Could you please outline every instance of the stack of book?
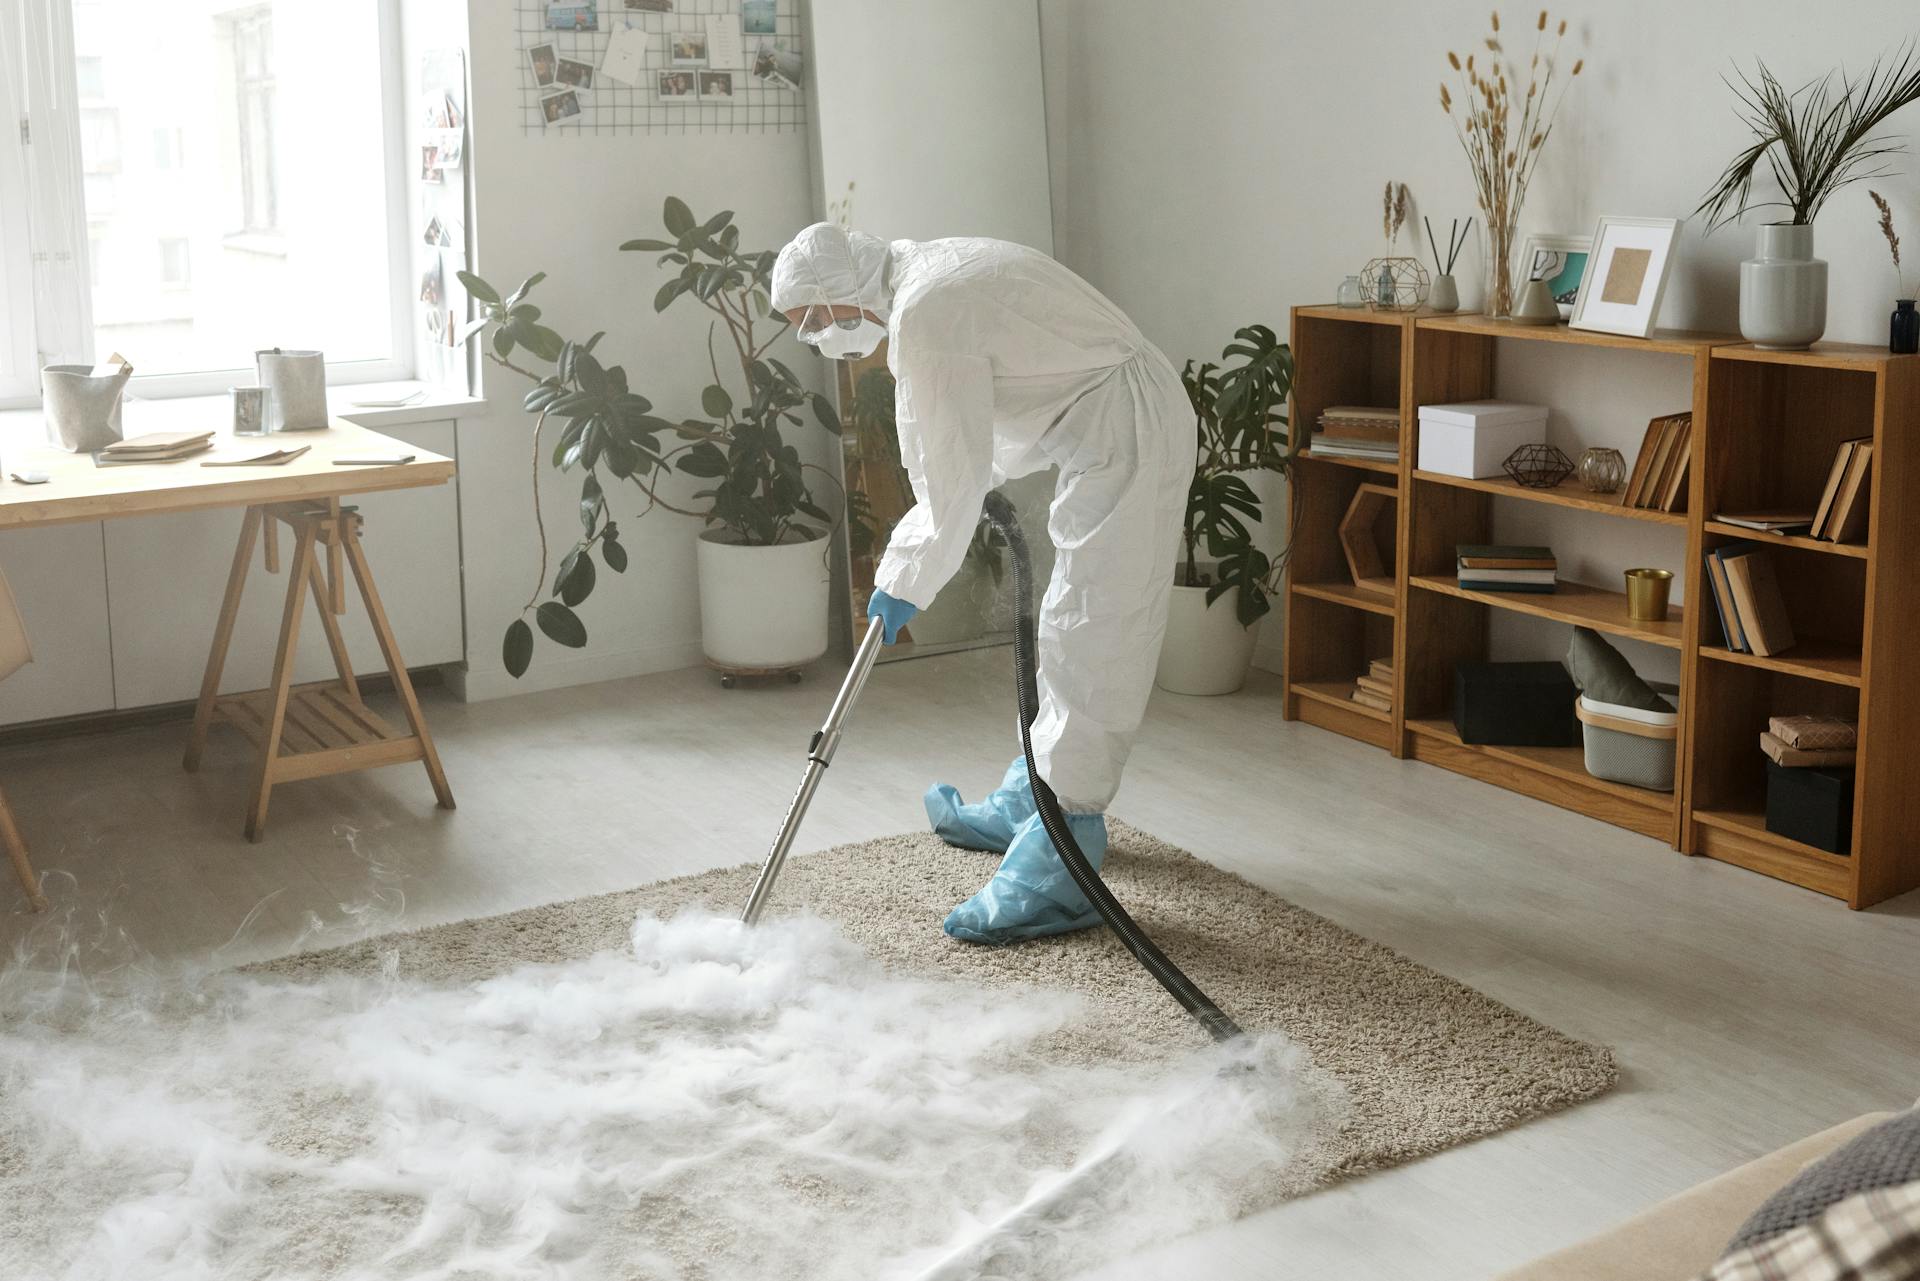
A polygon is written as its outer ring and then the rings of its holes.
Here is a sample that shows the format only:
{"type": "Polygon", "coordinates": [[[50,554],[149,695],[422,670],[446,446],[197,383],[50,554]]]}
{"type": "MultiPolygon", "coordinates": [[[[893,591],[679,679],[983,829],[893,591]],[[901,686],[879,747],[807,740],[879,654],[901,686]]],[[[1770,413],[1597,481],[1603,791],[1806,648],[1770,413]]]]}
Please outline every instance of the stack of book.
{"type": "Polygon", "coordinates": [[[1771,716],[1768,729],[1759,736],[1763,752],[1779,766],[1797,768],[1852,768],[1855,764],[1857,741],[1857,723],[1851,718],[1817,715],[1771,716]]]}
{"type": "Polygon", "coordinates": [[[1321,456],[1354,458],[1394,463],[1399,457],[1400,414],[1397,408],[1353,406],[1333,406],[1323,411],[1318,420],[1310,451],[1321,456]]]}
{"type": "Polygon", "coordinates": [[[1860,541],[1866,535],[1870,487],[1868,483],[1873,450],[1871,437],[1843,441],[1838,449],[1820,502],[1810,521],[1809,536],[1829,541],[1850,543],[1860,541]]]}
{"type": "Polygon", "coordinates": [[[1706,556],[1706,567],[1726,648],[1731,651],[1766,656],[1782,653],[1797,641],[1778,583],[1774,559],[1765,548],[1750,542],[1715,549],[1706,556]]]}
{"type": "Polygon", "coordinates": [[[1351,701],[1373,709],[1391,714],[1393,707],[1393,666],[1388,660],[1376,659],[1370,662],[1368,673],[1355,679],[1355,687],[1349,696],[1351,701]]]}
{"type": "Polygon", "coordinates": [[[1556,559],[1549,548],[1536,546],[1491,545],[1458,545],[1456,549],[1458,584],[1462,589],[1499,592],[1551,593],[1556,590],[1556,559]]]}
{"type": "Polygon", "coordinates": [[[173,461],[211,450],[213,431],[200,432],[154,433],[112,443],[93,455],[94,462],[100,466],[173,461]]]}
{"type": "Polygon", "coordinates": [[[1690,468],[1692,414],[1686,412],[1656,418],[1651,421],[1622,495],[1622,506],[1670,512],[1684,511],[1686,506],[1686,483],[1690,468]]]}

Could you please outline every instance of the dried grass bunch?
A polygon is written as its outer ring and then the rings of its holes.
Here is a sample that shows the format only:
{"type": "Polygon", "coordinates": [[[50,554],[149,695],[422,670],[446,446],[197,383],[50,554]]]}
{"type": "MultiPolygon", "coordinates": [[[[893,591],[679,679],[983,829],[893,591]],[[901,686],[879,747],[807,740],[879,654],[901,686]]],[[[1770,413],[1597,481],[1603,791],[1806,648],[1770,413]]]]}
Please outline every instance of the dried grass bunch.
{"type": "Polygon", "coordinates": [[[1896,272],[1898,297],[1909,298],[1914,296],[1908,285],[1902,265],[1900,240],[1894,225],[1892,210],[1888,201],[1877,191],[1870,189],[1869,194],[1878,212],[1878,227],[1889,246],[1892,262],[1896,272]]]}
{"type": "Polygon", "coordinates": [[[1462,56],[1450,50],[1446,57],[1457,78],[1460,95],[1443,79],[1439,101],[1453,124],[1474,176],[1481,215],[1488,232],[1494,280],[1489,305],[1495,315],[1510,314],[1512,303],[1512,256],[1520,211],[1540,156],[1571,83],[1583,71],[1584,59],[1576,59],[1563,76],[1560,67],[1560,50],[1569,26],[1564,18],[1554,25],[1544,8],[1537,17],[1529,60],[1524,68],[1506,52],[1498,10],[1491,14],[1491,33],[1482,39],[1484,50],[1462,56]]]}
{"type": "Polygon", "coordinates": [[[1397,243],[1397,236],[1409,216],[1411,204],[1410,192],[1406,185],[1389,180],[1386,184],[1383,199],[1383,233],[1388,240],[1390,252],[1397,243]]]}

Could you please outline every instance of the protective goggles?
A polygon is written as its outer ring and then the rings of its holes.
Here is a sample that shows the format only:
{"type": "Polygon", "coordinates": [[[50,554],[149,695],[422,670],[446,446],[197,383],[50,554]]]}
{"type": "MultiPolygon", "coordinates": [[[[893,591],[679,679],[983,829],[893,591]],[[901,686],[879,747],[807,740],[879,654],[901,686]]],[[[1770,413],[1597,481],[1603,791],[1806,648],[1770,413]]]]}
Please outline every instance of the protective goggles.
{"type": "Polygon", "coordinates": [[[834,329],[852,331],[860,328],[864,318],[859,310],[854,310],[851,315],[835,316],[831,305],[819,303],[808,306],[797,327],[797,337],[804,343],[818,347],[834,329]]]}

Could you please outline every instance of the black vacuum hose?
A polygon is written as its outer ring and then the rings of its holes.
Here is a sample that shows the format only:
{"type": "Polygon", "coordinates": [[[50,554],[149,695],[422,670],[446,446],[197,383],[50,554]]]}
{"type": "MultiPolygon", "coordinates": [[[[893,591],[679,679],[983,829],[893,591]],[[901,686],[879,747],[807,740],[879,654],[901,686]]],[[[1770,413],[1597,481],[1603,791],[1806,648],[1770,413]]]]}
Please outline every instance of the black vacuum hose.
{"type": "Polygon", "coordinates": [[[1013,564],[1017,615],[1015,661],[1021,743],[1037,810],[1045,830],[1078,888],[1141,965],[1219,1042],[1241,1035],[1241,1029],[1175,965],[1128,915],[1075,842],[1054,792],[1042,777],[1035,759],[1029,730],[1038,713],[1037,662],[1037,620],[1034,607],[1031,566],[1025,538],[1011,501],[997,490],[989,493],[983,505],[983,517],[1005,537],[1013,564]]]}

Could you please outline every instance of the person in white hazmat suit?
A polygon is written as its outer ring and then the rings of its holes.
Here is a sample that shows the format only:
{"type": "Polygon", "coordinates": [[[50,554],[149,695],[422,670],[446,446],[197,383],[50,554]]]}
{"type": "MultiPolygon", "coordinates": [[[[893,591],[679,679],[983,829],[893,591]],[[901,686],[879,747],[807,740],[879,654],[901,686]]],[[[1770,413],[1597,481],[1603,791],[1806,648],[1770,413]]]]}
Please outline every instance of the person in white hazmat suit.
{"type": "MultiPolygon", "coordinates": [[[[1046,254],[1018,244],[978,238],[890,242],[824,222],[808,227],[779,253],[772,275],[772,306],[796,324],[800,339],[835,359],[865,356],[888,338],[900,449],[917,503],[894,528],[867,612],[882,621],[886,643],[959,571],[988,492],[1005,480],[1059,465],[1059,479],[1047,526],[1058,555],[1038,620],[1038,716],[1031,730],[1036,763],[1063,806],[1074,838],[1096,867],[1107,850],[1104,811],[1114,795],[1146,707],[1165,630],[1180,527],[1195,464],[1191,405],[1174,368],[1116,305],[1046,254]]],[[[952,787],[936,783],[925,797],[934,831],[953,844],[1005,853],[992,880],[944,921],[947,934],[973,942],[1003,943],[1092,926],[1100,918],[1072,880],[1040,822],[1022,758],[1017,756],[998,789],[980,803],[965,805],[952,787]]]]}

